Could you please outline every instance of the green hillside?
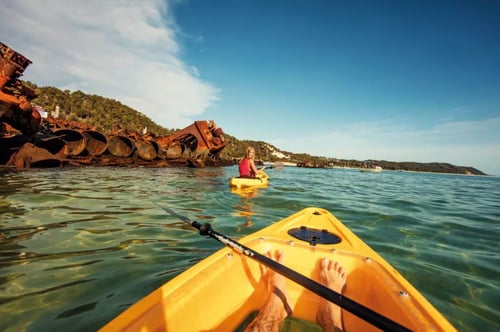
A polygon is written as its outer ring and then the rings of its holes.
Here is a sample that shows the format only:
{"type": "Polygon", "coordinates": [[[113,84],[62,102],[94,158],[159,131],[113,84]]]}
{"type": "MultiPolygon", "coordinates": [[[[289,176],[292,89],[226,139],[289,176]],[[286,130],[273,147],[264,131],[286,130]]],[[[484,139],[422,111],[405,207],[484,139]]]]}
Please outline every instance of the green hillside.
{"type": "Polygon", "coordinates": [[[72,92],[68,90],[63,91],[53,87],[36,87],[39,95],[33,102],[48,111],[53,111],[58,105],[60,110],[60,116],[68,120],[84,123],[96,127],[97,130],[106,133],[120,128],[132,130],[138,132],[142,132],[143,128],[147,127],[149,131],[159,135],[164,135],[174,132],[157,124],[143,114],[113,99],[106,98],[99,96],[86,94],[81,91],[76,91],[72,92]]]}

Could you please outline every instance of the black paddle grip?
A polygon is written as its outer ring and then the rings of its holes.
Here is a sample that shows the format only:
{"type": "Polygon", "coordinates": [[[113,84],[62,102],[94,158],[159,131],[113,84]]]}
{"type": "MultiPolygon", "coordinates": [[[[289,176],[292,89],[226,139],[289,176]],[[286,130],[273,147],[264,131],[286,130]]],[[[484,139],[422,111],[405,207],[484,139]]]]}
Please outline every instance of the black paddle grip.
{"type": "Polygon", "coordinates": [[[212,229],[210,224],[208,223],[202,224],[202,225],[198,223],[201,226],[197,227],[195,226],[199,231],[200,235],[205,236],[210,236],[212,232],[212,229]]]}

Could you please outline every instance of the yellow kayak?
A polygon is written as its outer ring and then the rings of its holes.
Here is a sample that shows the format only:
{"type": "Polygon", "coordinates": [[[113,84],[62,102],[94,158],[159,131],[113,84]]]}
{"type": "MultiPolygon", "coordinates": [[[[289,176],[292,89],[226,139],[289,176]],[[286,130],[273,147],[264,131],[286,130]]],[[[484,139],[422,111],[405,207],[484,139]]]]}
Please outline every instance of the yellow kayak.
{"type": "Polygon", "coordinates": [[[268,184],[269,177],[268,176],[264,171],[260,171],[256,176],[257,177],[232,177],[230,180],[230,187],[236,188],[257,187],[266,187],[268,184]]]}
{"type": "MultiPolygon", "coordinates": [[[[290,300],[289,304],[293,311],[292,318],[314,323],[320,298],[316,291],[303,287],[304,281],[293,279],[296,273],[308,280],[318,280],[320,261],[325,258],[340,263],[347,274],[347,284],[341,300],[353,302],[363,310],[371,310],[403,327],[415,331],[456,331],[446,318],[386,261],[326,210],[311,206],[244,238],[235,243],[243,248],[236,249],[232,244],[216,252],[168,282],[129,308],[103,327],[102,331],[232,331],[240,327],[249,316],[262,308],[269,294],[262,276],[261,262],[256,259],[270,251],[281,250],[284,255],[284,273],[279,267],[271,266],[273,270],[283,274],[288,270],[294,271],[291,277],[294,281],[287,279],[286,283],[290,300]]],[[[350,302],[342,305],[342,316],[345,331],[380,331],[373,324],[345,309],[350,302]]],[[[202,232],[202,226],[163,207],[166,211],[191,223],[202,232]]],[[[213,236],[209,227],[209,236],[213,236]]]]}

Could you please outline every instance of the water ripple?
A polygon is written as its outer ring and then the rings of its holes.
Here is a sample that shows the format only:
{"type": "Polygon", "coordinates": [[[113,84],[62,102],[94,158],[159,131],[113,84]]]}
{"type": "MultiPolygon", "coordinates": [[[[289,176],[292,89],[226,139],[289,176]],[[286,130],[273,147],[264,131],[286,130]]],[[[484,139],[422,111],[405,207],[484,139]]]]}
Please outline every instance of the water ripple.
{"type": "Polygon", "coordinates": [[[353,170],[286,168],[282,171],[269,170],[270,186],[245,195],[229,192],[228,179],[237,173],[237,167],[196,169],[176,168],[162,169],[84,168],[5,173],[0,178],[0,330],[53,330],[94,331],[134,302],[221,247],[218,242],[200,236],[190,226],[165,214],[156,204],[166,204],[187,217],[212,224],[220,233],[238,239],[308,206],[327,208],[393,265],[433,303],[460,330],[500,330],[498,307],[500,260],[498,249],[500,234],[500,179],[494,178],[399,172],[364,173],[353,170]]]}

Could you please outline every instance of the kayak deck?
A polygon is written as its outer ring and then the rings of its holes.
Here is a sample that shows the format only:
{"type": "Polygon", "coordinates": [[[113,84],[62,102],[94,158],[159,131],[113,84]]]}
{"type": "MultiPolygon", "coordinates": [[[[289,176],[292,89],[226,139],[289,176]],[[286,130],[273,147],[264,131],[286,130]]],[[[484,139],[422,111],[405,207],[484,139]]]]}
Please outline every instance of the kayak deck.
{"type": "MultiPolygon", "coordinates": [[[[320,261],[324,258],[339,262],[347,273],[347,283],[343,295],[387,317],[412,330],[439,331],[454,331],[453,327],[419,292],[382,258],[325,209],[307,208],[291,216],[243,238],[238,242],[262,254],[271,251],[281,250],[284,254],[284,265],[314,280],[319,280],[320,261]],[[341,243],[312,245],[288,234],[288,230],[302,226],[329,231],[341,239],[341,243]]],[[[263,306],[269,294],[262,276],[261,267],[259,263],[226,247],[216,252],[176,277],[135,304],[104,327],[102,331],[130,330],[213,331],[235,330],[251,314],[263,306]]],[[[287,286],[294,318],[314,322],[318,306],[319,296],[288,279],[287,286]]],[[[375,327],[343,309],[344,331],[379,331],[375,327]]]]}
{"type": "Polygon", "coordinates": [[[264,172],[260,171],[257,175],[256,177],[232,177],[229,182],[230,182],[230,187],[236,188],[259,187],[266,187],[268,184],[269,179],[268,175],[264,172]]]}

